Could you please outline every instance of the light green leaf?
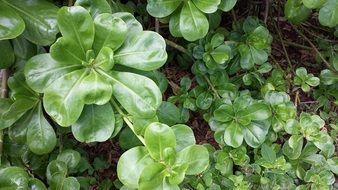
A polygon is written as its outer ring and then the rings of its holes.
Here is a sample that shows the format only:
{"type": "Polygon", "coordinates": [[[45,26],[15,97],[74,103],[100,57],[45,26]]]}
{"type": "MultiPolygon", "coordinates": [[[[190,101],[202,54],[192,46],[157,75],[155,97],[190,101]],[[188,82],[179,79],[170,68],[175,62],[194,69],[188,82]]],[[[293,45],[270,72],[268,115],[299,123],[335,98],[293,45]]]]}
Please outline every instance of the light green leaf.
{"type": "Polygon", "coordinates": [[[303,3],[305,7],[309,8],[310,9],[316,9],[321,7],[326,1],[327,0],[302,0],[303,3]]]}
{"type": "Polygon", "coordinates": [[[111,14],[105,13],[97,16],[94,21],[95,29],[95,38],[93,47],[96,52],[100,51],[100,49],[104,46],[111,48],[114,51],[118,49],[123,43],[126,37],[127,33],[127,25],[121,18],[115,17],[111,14]]]}
{"type": "Polygon", "coordinates": [[[60,161],[64,162],[66,164],[68,169],[74,169],[79,163],[81,159],[81,157],[80,153],[74,150],[70,149],[65,149],[67,150],[63,150],[57,157],[57,160],[60,161]]]}
{"type": "Polygon", "coordinates": [[[128,35],[138,33],[143,31],[143,28],[141,24],[131,13],[123,12],[120,12],[112,14],[114,17],[120,18],[127,24],[128,32],[127,36],[128,35]]]}
{"type": "Polygon", "coordinates": [[[73,40],[75,39],[64,38],[66,37],[61,37],[57,39],[57,40],[50,48],[50,54],[53,59],[58,62],[62,63],[66,63],[69,65],[67,66],[74,65],[80,65],[83,63],[82,62],[86,61],[86,52],[82,51],[80,46],[73,40]]]}
{"type": "Polygon", "coordinates": [[[176,149],[176,139],[175,134],[172,129],[168,126],[164,124],[158,123],[154,123],[150,124],[145,131],[144,137],[145,141],[145,145],[147,148],[152,158],[158,161],[163,161],[165,158],[165,154],[166,149],[170,148],[174,150],[176,149]]]}
{"type": "Polygon", "coordinates": [[[262,122],[252,122],[252,123],[244,128],[244,138],[247,144],[252,147],[255,148],[256,148],[262,144],[264,142],[269,129],[269,127],[266,123],[262,122]]]}
{"type": "Polygon", "coordinates": [[[244,109],[239,111],[237,114],[239,117],[243,117],[241,119],[245,118],[249,118],[250,120],[254,120],[259,121],[268,119],[271,115],[270,107],[263,103],[255,103],[244,109]]]}
{"type": "Polygon", "coordinates": [[[180,5],[182,2],[182,0],[148,0],[147,9],[148,12],[151,16],[156,17],[162,18],[168,16],[174,12],[180,5]]]}
{"type": "Polygon", "coordinates": [[[141,70],[148,71],[156,69],[160,67],[165,63],[167,59],[166,46],[164,39],[158,34],[154,32],[150,31],[145,31],[133,34],[128,36],[125,41],[121,48],[118,49],[114,57],[116,63],[129,67],[141,70]]]}
{"type": "Polygon", "coordinates": [[[162,96],[160,91],[154,82],[150,79],[146,77],[137,74],[126,72],[113,72],[109,75],[101,72],[101,74],[108,78],[112,83],[113,91],[113,95],[127,111],[131,114],[135,116],[147,118],[151,118],[155,116],[157,110],[160,105],[162,100],[162,96]]]}
{"type": "Polygon", "coordinates": [[[173,126],[170,128],[174,131],[176,139],[176,151],[180,151],[187,147],[196,143],[195,137],[193,131],[189,126],[181,124],[178,124],[173,126]]]}
{"type": "Polygon", "coordinates": [[[64,7],[60,9],[57,16],[58,26],[63,37],[74,42],[79,46],[79,50],[84,54],[91,49],[94,39],[94,26],[92,18],[87,10],[82,7],[78,6],[74,6],[70,7],[64,7]]]}
{"type": "Polygon", "coordinates": [[[24,0],[14,0],[16,1],[3,0],[3,2],[13,9],[23,19],[25,23],[25,31],[23,34],[23,36],[33,43],[40,45],[48,45],[55,41],[55,38],[58,31],[56,19],[57,15],[58,7],[51,3],[47,1],[43,0],[32,0],[28,1],[24,0]]]}
{"type": "Polygon", "coordinates": [[[8,39],[12,39],[17,37],[18,36],[23,32],[25,28],[25,24],[23,20],[14,10],[4,3],[2,2],[0,2],[0,17],[2,21],[0,24],[0,41],[8,39]]]}
{"type": "Polygon", "coordinates": [[[75,4],[73,5],[77,6],[81,6],[88,10],[94,19],[97,15],[104,13],[111,13],[112,11],[109,3],[105,0],[94,0],[96,1],[88,0],[76,0],[75,4]]]}
{"type": "Polygon", "coordinates": [[[284,7],[284,13],[287,19],[292,22],[296,24],[298,24],[304,21],[308,18],[311,13],[311,9],[308,8],[303,5],[302,0],[287,0],[284,7]]]}
{"type": "Polygon", "coordinates": [[[276,153],[272,147],[266,144],[262,144],[261,150],[261,154],[264,159],[265,160],[269,162],[274,162],[276,159],[276,153]]]}
{"type": "Polygon", "coordinates": [[[209,13],[208,14],[216,12],[218,8],[219,3],[220,5],[221,0],[192,0],[192,1],[198,9],[205,13],[209,13]]]}
{"type": "Polygon", "coordinates": [[[177,37],[183,37],[181,32],[180,29],[180,11],[176,10],[178,11],[176,11],[170,16],[169,25],[169,29],[172,36],[177,37]]]}
{"type": "Polygon", "coordinates": [[[218,8],[225,12],[228,12],[229,11],[236,5],[237,1],[238,0],[221,0],[221,1],[218,8]]]}
{"type": "Polygon", "coordinates": [[[229,60],[230,58],[231,53],[231,49],[230,46],[226,45],[222,45],[218,47],[211,52],[210,53],[211,57],[212,56],[216,63],[221,64],[222,64],[229,60]]]}
{"type": "Polygon", "coordinates": [[[138,188],[138,184],[140,176],[145,167],[154,162],[150,156],[146,148],[144,147],[134,147],[126,152],[121,156],[117,165],[117,174],[120,181],[126,186],[130,188],[134,189],[138,188]]]}
{"type": "Polygon", "coordinates": [[[322,25],[330,27],[336,27],[334,26],[338,25],[338,1],[334,0],[327,0],[327,1],[321,9],[320,8],[319,15],[319,21],[322,25]]]}
{"type": "Polygon", "coordinates": [[[30,150],[34,153],[40,155],[49,153],[53,150],[56,145],[56,135],[53,128],[44,117],[43,113],[42,106],[43,105],[39,104],[32,115],[31,119],[27,125],[27,143],[30,150]]]}
{"type": "Polygon", "coordinates": [[[78,141],[83,142],[89,143],[94,142],[103,142],[109,139],[112,134],[114,130],[115,125],[115,121],[114,112],[110,104],[106,104],[101,106],[93,105],[86,105],[80,117],[76,123],[72,125],[72,132],[74,136],[78,141]]]}
{"type": "Polygon", "coordinates": [[[232,121],[225,129],[224,134],[224,140],[226,144],[235,148],[237,148],[242,144],[244,137],[244,135],[242,129],[236,121],[232,121]]]}
{"type": "Polygon", "coordinates": [[[233,118],[235,115],[234,110],[233,112],[233,108],[232,106],[227,104],[224,104],[219,107],[219,108],[214,111],[214,116],[217,121],[226,122],[233,120],[233,118]]]}
{"type": "Polygon", "coordinates": [[[80,68],[81,68],[81,65],[77,64],[69,64],[74,62],[67,63],[59,62],[58,62],[53,59],[50,55],[51,54],[39,54],[30,59],[27,63],[25,67],[25,75],[27,83],[33,90],[40,93],[44,92],[46,88],[56,80],[64,75],[80,68]]]}
{"type": "Polygon", "coordinates": [[[190,41],[194,41],[203,38],[207,33],[209,29],[209,23],[206,17],[201,11],[197,9],[195,5],[189,0],[189,1],[184,2],[183,7],[180,14],[180,20],[179,27],[183,37],[187,40],[190,41]]]}
{"type": "Polygon", "coordinates": [[[187,164],[188,166],[186,173],[188,175],[196,175],[206,170],[209,165],[209,153],[207,149],[204,146],[200,145],[192,145],[185,148],[177,154],[176,160],[175,164],[181,165],[183,164],[187,164]]]}

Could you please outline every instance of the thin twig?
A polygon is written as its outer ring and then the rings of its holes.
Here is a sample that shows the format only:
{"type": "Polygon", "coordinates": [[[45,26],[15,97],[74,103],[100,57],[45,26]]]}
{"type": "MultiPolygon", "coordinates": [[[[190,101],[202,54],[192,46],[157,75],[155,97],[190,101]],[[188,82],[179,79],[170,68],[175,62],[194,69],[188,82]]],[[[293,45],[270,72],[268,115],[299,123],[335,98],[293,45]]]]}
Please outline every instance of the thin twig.
{"type": "Polygon", "coordinates": [[[294,30],[302,37],[306,40],[313,49],[319,56],[322,60],[326,66],[335,72],[336,72],[331,66],[329,63],[320,52],[316,47],[302,32],[298,30],[295,26],[291,25],[294,30]]]}
{"type": "Polygon", "coordinates": [[[269,0],[265,0],[265,5],[264,20],[265,25],[267,23],[268,15],[269,15],[270,1],[269,0]]]}
{"type": "Polygon", "coordinates": [[[155,18],[155,32],[158,33],[159,33],[160,29],[160,24],[158,18],[155,18]]]}
{"type": "Polygon", "coordinates": [[[218,93],[216,89],[215,89],[213,85],[207,76],[203,75],[204,79],[206,80],[208,84],[211,88],[211,89],[213,92],[216,98],[221,99],[221,97],[218,93]]]}
{"type": "Polygon", "coordinates": [[[283,44],[283,39],[278,25],[274,22],[274,26],[277,31],[278,36],[280,40],[283,50],[285,54],[286,59],[290,68],[291,68],[292,71],[293,69],[292,64],[287,51],[284,42],[283,44]]]}
{"type": "MultiPolygon", "coordinates": [[[[1,72],[1,98],[6,98],[7,96],[7,82],[9,75],[9,70],[7,69],[2,69],[1,72]]],[[[0,130],[0,166],[1,164],[2,155],[3,147],[3,130],[0,130]]]]}
{"type": "Polygon", "coordinates": [[[188,50],[183,47],[184,46],[179,45],[174,42],[167,39],[165,39],[166,44],[182,52],[183,53],[188,54],[189,56],[189,54],[188,50]]]}

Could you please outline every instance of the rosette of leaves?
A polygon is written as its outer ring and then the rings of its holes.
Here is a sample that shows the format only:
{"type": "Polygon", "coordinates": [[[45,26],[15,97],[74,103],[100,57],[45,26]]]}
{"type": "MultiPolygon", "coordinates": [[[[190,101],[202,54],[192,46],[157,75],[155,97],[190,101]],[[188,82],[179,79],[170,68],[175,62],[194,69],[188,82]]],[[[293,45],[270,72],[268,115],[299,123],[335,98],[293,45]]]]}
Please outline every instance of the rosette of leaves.
{"type": "Polygon", "coordinates": [[[301,154],[302,149],[305,138],[307,142],[312,142],[316,147],[322,151],[322,153],[328,157],[333,156],[335,148],[333,144],[333,140],[328,133],[323,131],[322,129],[326,123],[317,115],[312,115],[303,112],[300,116],[299,120],[293,119],[288,120],[284,128],[286,132],[291,135],[287,142],[283,146],[283,150],[284,154],[288,156],[291,159],[297,159],[301,154]]]}
{"type": "Polygon", "coordinates": [[[263,102],[252,99],[249,95],[241,95],[234,100],[234,101],[222,104],[213,112],[213,116],[209,122],[213,122],[213,130],[215,130],[217,135],[221,135],[226,145],[236,148],[242,145],[244,139],[248,145],[255,148],[262,144],[265,140],[267,134],[269,130],[270,124],[267,119],[271,116],[271,112],[269,106],[263,102]]]}
{"type": "MultiPolygon", "coordinates": [[[[114,97],[128,113],[134,116],[146,118],[154,117],[162,99],[160,90],[152,80],[144,76],[127,71],[130,68],[145,71],[150,71],[161,67],[167,59],[167,55],[163,38],[155,32],[143,31],[141,24],[129,13],[117,13],[113,14],[107,13],[98,14],[94,20],[87,10],[79,6],[65,7],[60,9],[57,16],[58,26],[62,35],[50,48],[50,53],[37,55],[30,59],[25,67],[25,76],[30,87],[35,91],[43,94],[43,106],[52,119],[62,126],[69,126],[76,123],[77,132],[90,136],[94,129],[87,121],[89,117],[92,121],[99,122],[102,130],[93,133],[111,133],[112,131],[107,132],[107,128],[114,128],[114,121],[108,118],[114,118],[114,113],[111,106],[106,104],[114,97]],[[120,71],[116,69],[117,65],[124,69],[120,71]]],[[[87,141],[85,137],[80,141],[87,141]]]]}
{"type": "Polygon", "coordinates": [[[0,126],[1,130],[9,127],[9,136],[14,143],[25,144],[28,146],[29,150],[38,155],[50,153],[54,148],[57,141],[55,132],[53,128],[46,118],[45,119],[41,98],[39,94],[35,92],[26,84],[24,76],[22,72],[18,72],[13,76],[9,78],[8,85],[11,92],[11,99],[0,99],[1,108],[0,117],[1,115],[0,126]]]}
{"type": "Polygon", "coordinates": [[[208,69],[213,70],[220,69],[224,69],[227,65],[228,62],[233,58],[234,54],[233,50],[234,48],[235,47],[225,43],[225,38],[223,34],[219,33],[216,33],[211,36],[211,39],[208,35],[204,40],[200,40],[200,44],[194,47],[193,50],[193,55],[195,59],[199,60],[203,60],[203,61],[208,69]],[[206,42],[206,43],[203,48],[203,41],[207,41],[206,42]]]}
{"type": "Polygon", "coordinates": [[[169,25],[170,33],[175,37],[182,37],[189,41],[194,41],[202,38],[207,35],[209,28],[209,23],[207,18],[205,14],[210,14],[215,12],[219,9],[226,11],[231,10],[235,5],[237,0],[172,0],[148,0],[147,9],[148,13],[152,16],[159,18],[165,18],[169,21],[169,25]]]}
{"type": "Polygon", "coordinates": [[[296,75],[294,79],[294,84],[300,86],[301,88],[304,92],[308,92],[310,91],[310,87],[314,87],[319,85],[320,84],[320,80],[319,78],[314,76],[312,73],[308,74],[307,70],[303,67],[299,67],[301,68],[296,69],[296,75]]]}
{"type": "Polygon", "coordinates": [[[167,125],[159,123],[152,123],[146,128],[144,136],[144,142],[145,146],[134,147],[123,154],[120,159],[117,166],[117,171],[119,179],[127,188],[144,190],[153,189],[180,189],[178,185],[183,182],[186,175],[196,175],[206,170],[209,164],[209,156],[208,151],[203,145],[195,145],[195,140],[191,129],[184,125],[177,125],[170,128],[167,125]]]}
{"type": "MultiPolygon", "coordinates": [[[[10,39],[13,39],[21,35],[28,40],[38,45],[48,45],[55,41],[56,35],[58,32],[56,21],[56,17],[58,9],[58,7],[51,3],[47,1],[43,0],[34,0],[30,1],[20,0],[0,0],[0,18],[4,21],[0,23],[0,49],[3,51],[0,55],[0,68],[6,68],[10,66],[14,63],[15,59],[15,53],[12,44],[10,43],[10,39]]],[[[12,42],[13,44],[16,42],[12,42]]]]}
{"type": "MultiPolygon", "coordinates": [[[[75,177],[69,177],[73,170],[79,165],[81,157],[80,153],[71,149],[67,149],[58,154],[55,160],[49,162],[46,171],[47,182],[51,190],[65,190],[69,189],[80,190],[80,184],[75,177]]],[[[20,167],[11,166],[0,169],[0,184],[1,188],[8,189],[36,189],[47,190],[46,185],[40,180],[32,175],[29,175],[27,171],[20,167]]]]}
{"type": "Polygon", "coordinates": [[[302,22],[306,20],[310,15],[312,11],[310,10],[314,9],[319,10],[318,17],[319,21],[323,26],[332,27],[336,27],[338,24],[338,2],[335,0],[288,0],[285,5],[284,11],[286,16],[288,20],[297,24],[302,22]]]}
{"type": "Polygon", "coordinates": [[[289,119],[291,119],[295,118],[297,111],[296,113],[296,108],[293,103],[293,102],[290,101],[290,97],[287,93],[283,92],[270,91],[265,94],[265,95],[264,99],[266,103],[270,105],[271,113],[272,113],[271,118],[271,125],[276,133],[282,130],[283,130],[286,123],[289,119]]]}
{"type": "Polygon", "coordinates": [[[267,62],[271,47],[272,37],[269,32],[267,28],[260,24],[258,18],[254,17],[247,17],[242,24],[240,30],[236,30],[230,35],[230,40],[238,42],[237,48],[239,53],[240,58],[239,62],[242,69],[250,69],[254,67],[254,65],[260,65],[267,62]]]}

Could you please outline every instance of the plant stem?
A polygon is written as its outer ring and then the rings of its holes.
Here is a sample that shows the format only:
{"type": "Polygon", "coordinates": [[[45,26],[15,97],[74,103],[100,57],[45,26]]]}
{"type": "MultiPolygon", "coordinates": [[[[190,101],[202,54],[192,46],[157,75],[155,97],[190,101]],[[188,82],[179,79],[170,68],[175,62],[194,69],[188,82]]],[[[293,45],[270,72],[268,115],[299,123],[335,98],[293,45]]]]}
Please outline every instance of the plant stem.
{"type": "Polygon", "coordinates": [[[221,99],[221,98],[217,91],[214,87],[211,82],[207,76],[203,75],[204,78],[207,82],[211,88],[214,93],[214,95],[217,97],[215,98],[221,99]]]}
{"type": "Polygon", "coordinates": [[[277,31],[278,35],[279,38],[284,52],[285,54],[286,59],[291,70],[292,72],[293,70],[292,64],[287,51],[284,43],[282,37],[280,30],[276,23],[274,21],[274,26],[277,31]]]}
{"type": "Polygon", "coordinates": [[[189,54],[189,53],[187,49],[182,46],[177,44],[174,42],[167,39],[165,39],[165,41],[167,45],[172,47],[182,52],[183,53],[190,55],[189,54]]]}
{"type": "Polygon", "coordinates": [[[117,111],[121,116],[122,114],[123,119],[127,125],[132,131],[135,135],[142,143],[143,144],[145,145],[145,141],[144,138],[136,133],[134,127],[132,123],[126,114],[123,112],[113,98],[112,100],[111,98],[111,102],[113,106],[117,111]]]}
{"type": "MultiPolygon", "coordinates": [[[[2,69],[1,72],[1,98],[6,98],[7,96],[7,81],[9,76],[9,72],[8,69],[2,69]]],[[[3,146],[3,130],[0,130],[0,167],[1,165],[2,156],[3,146]]]]}
{"type": "Polygon", "coordinates": [[[270,5],[270,1],[269,0],[265,0],[265,5],[264,20],[265,25],[266,24],[268,19],[270,5]]]}
{"type": "Polygon", "coordinates": [[[155,32],[158,33],[159,33],[160,25],[158,18],[155,18],[155,32]]]}
{"type": "Polygon", "coordinates": [[[319,56],[327,67],[333,71],[337,73],[337,71],[331,67],[331,66],[328,62],[316,47],[306,36],[293,25],[291,25],[294,30],[302,37],[306,40],[313,49],[319,56]]]}

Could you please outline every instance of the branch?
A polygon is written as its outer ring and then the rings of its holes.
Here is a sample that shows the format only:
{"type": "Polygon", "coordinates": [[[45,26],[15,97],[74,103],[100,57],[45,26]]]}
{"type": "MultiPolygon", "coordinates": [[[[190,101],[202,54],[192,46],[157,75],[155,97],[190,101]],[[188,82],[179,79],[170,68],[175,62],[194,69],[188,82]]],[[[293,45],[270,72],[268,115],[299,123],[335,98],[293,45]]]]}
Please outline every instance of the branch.
{"type": "Polygon", "coordinates": [[[182,52],[183,53],[190,55],[187,49],[182,46],[177,44],[174,42],[167,39],[165,39],[165,41],[167,45],[172,47],[182,52]]]}
{"type": "MultiPolygon", "coordinates": [[[[7,96],[7,82],[9,75],[9,70],[7,69],[2,69],[1,72],[1,98],[6,98],[7,96]]],[[[0,130],[0,166],[1,164],[2,155],[3,147],[3,130],[0,130]]]]}

